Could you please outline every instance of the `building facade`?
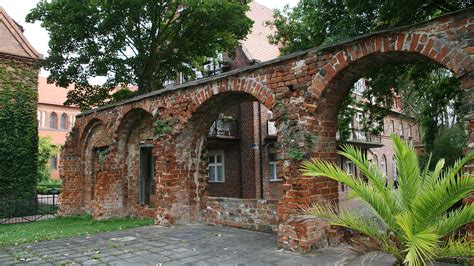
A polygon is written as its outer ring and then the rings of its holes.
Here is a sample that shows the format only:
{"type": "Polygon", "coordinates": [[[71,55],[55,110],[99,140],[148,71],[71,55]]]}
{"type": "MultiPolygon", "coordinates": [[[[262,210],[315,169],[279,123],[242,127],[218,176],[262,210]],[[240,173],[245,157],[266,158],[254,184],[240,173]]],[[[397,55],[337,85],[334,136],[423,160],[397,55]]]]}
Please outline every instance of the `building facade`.
{"type": "MultiPolygon", "coordinates": [[[[69,89],[62,88],[52,84],[48,84],[45,77],[38,77],[38,101],[37,110],[38,132],[39,136],[50,137],[54,145],[60,146],[64,145],[67,136],[74,124],[76,115],[80,113],[80,109],[76,107],[65,106],[64,103],[67,98],[67,93],[69,89]]],[[[59,179],[59,174],[60,156],[59,155],[53,155],[50,159],[50,171],[52,179],[59,179]]]]}

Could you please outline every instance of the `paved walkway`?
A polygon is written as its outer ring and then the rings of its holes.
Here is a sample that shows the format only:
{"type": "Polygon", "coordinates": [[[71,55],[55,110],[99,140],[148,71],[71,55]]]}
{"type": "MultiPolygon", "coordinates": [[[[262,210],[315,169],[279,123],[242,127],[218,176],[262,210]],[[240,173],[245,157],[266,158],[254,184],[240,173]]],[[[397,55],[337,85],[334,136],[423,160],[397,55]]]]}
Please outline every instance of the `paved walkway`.
{"type": "Polygon", "coordinates": [[[272,265],[343,265],[354,264],[354,257],[345,246],[337,248],[325,248],[306,255],[276,249],[276,235],[224,227],[217,227],[194,224],[170,228],[157,226],[148,226],[139,228],[57,240],[32,243],[0,248],[0,265],[31,263],[44,265],[97,264],[128,265],[272,265]]]}

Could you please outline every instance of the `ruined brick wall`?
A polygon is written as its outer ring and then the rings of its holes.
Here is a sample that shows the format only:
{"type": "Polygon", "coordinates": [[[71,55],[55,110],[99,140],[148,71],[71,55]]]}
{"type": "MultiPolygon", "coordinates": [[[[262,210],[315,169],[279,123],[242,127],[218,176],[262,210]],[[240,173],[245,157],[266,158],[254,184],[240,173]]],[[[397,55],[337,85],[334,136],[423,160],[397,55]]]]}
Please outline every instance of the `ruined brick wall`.
{"type": "MultiPolygon", "coordinates": [[[[390,31],[379,32],[343,43],[293,54],[276,60],[177,86],[131,99],[123,103],[101,108],[82,114],[77,118],[74,132],[65,144],[62,178],[65,185],[61,197],[61,210],[63,214],[79,213],[84,206],[77,199],[78,195],[84,195],[83,183],[87,176],[83,171],[86,158],[82,151],[87,145],[83,138],[91,128],[87,125],[94,120],[103,121],[103,134],[108,136],[110,150],[105,162],[110,164],[95,175],[101,180],[117,184],[124,179],[123,162],[118,154],[118,140],[114,137],[126,113],[135,108],[140,108],[152,115],[154,120],[173,119],[172,130],[167,134],[153,137],[150,141],[154,146],[156,191],[157,206],[154,214],[156,223],[168,224],[201,221],[206,204],[207,168],[205,145],[207,132],[215,117],[230,106],[247,102],[259,102],[274,113],[279,134],[276,144],[277,148],[279,174],[283,178],[282,191],[277,208],[280,242],[295,228],[309,228],[307,232],[321,230],[302,220],[288,220],[298,215],[300,206],[315,201],[338,201],[337,182],[321,177],[302,177],[299,171],[301,159],[313,157],[336,161],[336,121],[339,104],[354,82],[369,71],[388,63],[417,61],[421,60],[436,62],[448,68],[460,79],[463,89],[466,93],[464,110],[466,110],[470,134],[469,149],[473,148],[472,107],[473,74],[472,51],[472,31],[474,23],[471,9],[427,22],[390,31]],[[309,131],[314,134],[314,141],[310,141],[306,135],[309,131]]],[[[99,210],[98,213],[113,214],[118,206],[109,195],[96,195],[112,205],[112,210],[99,210]]],[[[109,194],[116,191],[105,186],[100,193],[109,194]]],[[[288,248],[297,249],[298,242],[289,241],[288,248]]],[[[319,240],[311,240],[312,245],[319,242],[324,236],[316,234],[319,240]]]]}
{"type": "Polygon", "coordinates": [[[221,225],[266,232],[276,232],[277,230],[276,200],[248,199],[227,198],[211,197],[206,197],[206,206],[203,210],[203,215],[201,219],[202,223],[214,225],[221,225]]]}

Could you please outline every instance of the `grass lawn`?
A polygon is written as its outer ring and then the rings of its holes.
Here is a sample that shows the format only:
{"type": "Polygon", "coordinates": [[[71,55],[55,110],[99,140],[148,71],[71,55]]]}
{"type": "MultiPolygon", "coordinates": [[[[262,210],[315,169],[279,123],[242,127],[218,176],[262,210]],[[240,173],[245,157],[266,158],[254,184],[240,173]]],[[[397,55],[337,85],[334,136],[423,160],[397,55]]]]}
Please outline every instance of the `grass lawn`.
{"type": "Polygon", "coordinates": [[[76,216],[72,217],[58,217],[36,222],[7,225],[0,225],[0,246],[11,245],[35,241],[56,239],[69,237],[124,229],[137,227],[154,224],[153,223],[152,219],[122,218],[98,221],[99,220],[94,220],[89,216],[76,216]]]}

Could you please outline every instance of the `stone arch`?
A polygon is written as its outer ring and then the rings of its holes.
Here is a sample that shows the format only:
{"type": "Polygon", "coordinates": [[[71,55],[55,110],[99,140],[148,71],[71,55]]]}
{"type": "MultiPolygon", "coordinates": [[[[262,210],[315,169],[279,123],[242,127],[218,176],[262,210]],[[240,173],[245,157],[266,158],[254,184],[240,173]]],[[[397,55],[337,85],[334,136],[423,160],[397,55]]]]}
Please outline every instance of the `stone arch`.
{"type": "Polygon", "coordinates": [[[215,83],[196,91],[193,96],[192,111],[183,123],[179,133],[173,140],[175,147],[175,156],[176,167],[179,171],[180,180],[177,181],[180,187],[185,187],[186,191],[175,194],[182,199],[181,208],[185,208],[189,217],[182,217],[186,220],[194,221],[200,218],[200,210],[203,206],[202,197],[205,195],[207,170],[207,155],[204,149],[206,142],[207,134],[211,125],[220,113],[224,112],[228,108],[242,103],[251,101],[260,103],[270,110],[272,110],[275,98],[272,92],[266,87],[264,83],[252,78],[232,78],[230,79],[215,83]]]}
{"type": "MultiPolygon", "coordinates": [[[[126,113],[121,120],[115,133],[114,138],[117,144],[118,157],[118,161],[122,163],[122,176],[124,212],[128,214],[135,215],[153,217],[155,210],[149,206],[141,206],[138,204],[139,161],[140,163],[139,153],[140,145],[145,144],[153,145],[154,142],[153,137],[153,115],[141,108],[133,108],[126,113]]],[[[156,198],[151,200],[157,205],[156,198]]]]}

